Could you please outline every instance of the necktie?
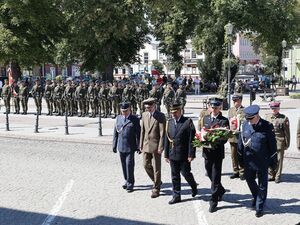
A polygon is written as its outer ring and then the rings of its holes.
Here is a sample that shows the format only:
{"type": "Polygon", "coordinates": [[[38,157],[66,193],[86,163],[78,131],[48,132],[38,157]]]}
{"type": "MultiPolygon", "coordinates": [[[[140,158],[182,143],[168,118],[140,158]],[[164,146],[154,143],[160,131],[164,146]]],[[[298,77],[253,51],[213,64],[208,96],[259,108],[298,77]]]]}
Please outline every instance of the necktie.
{"type": "Polygon", "coordinates": [[[212,117],[212,123],[214,123],[215,119],[215,117],[212,117]]]}

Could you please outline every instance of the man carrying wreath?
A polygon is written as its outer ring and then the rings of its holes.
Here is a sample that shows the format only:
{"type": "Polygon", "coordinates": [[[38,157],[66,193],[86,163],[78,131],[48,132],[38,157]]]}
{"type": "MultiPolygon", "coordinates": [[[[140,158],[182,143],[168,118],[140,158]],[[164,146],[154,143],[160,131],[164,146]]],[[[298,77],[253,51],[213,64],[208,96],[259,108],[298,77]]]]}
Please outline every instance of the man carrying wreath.
{"type": "MultiPolygon", "coordinates": [[[[205,167],[208,176],[211,181],[211,194],[209,212],[214,213],[217,209],[218,201],[220,201],[225,192],[225,190],[221,183],[222,163],[225,155],[224,144],[228,141],[220,138],[220,139],[216,141],[212,147],[203,147],[203,151],[202,155],[205,160],[205,167]]],[[[221,115],[221,108],[222,102],[215,99],[211,99],[210,103],[212,110],[210,114],[205,116],[203,120],[203,124],[205,129],[229,128],[229,123],[228,119],[221,115]]]]}

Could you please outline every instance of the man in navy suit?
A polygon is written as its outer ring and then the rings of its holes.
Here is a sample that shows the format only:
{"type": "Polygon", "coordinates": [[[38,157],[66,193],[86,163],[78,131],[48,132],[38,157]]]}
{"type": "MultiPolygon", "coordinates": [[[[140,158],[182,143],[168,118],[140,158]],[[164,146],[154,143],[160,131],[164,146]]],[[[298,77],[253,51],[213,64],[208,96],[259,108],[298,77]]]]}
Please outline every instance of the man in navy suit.
{"type": "Polygon", "coordinates": [[[198,192],[196,183],[193,175],[191,172],[191,162],[195,157],[195,149],[192,144],[195,134],[195,128],[192,120],[182,115],[182,108],[181,103],[176,102],[171,106],[170,111],[173,117],[167,121],[166,127],[165,150],[165,157],[166,161],[170,163],[171,169],[173,189],[173,197],[169,204],[173,204],[177,203],[181,201],[181,197],[180,193],[181,189],[181,178],[180,173],[184,177],[192,189],[192,197],[196,196],[198,192]]]}
{"type": "Polygon", "coordinates": [[[139,146],[140,134],[141,128],[139,119],[135,116],[131,114],[130,103],[126,102],[122,102],[120,105],[121,115],[117,116],[115,125],[114,129],[113,142],[113,152],[116,153],[119,151],[125,183],[122,187],[128,191],[126,192],[132,192],[133,190],[135,180],[134,177],[134,167],[135,163],[134,158],[134,153],[136,152],[140,153],[139,146]]]}
{"type": "Polygon", "coordinates": [[[238,153],[240,163],[245,167],[245,178],[253,197],[252,207],[256,208],[256,217],[260,217],[263,216],[263,207],[267,197],[268,177],[268,168],[276,169],[277,165],[277,150],[275,134],[273,125],[267,121],[262,119],[258,114],[260,109],[258,105],[254,105],[247,107],[244,111],[246,120],[242,126],[238,144],[238,153]],[[257,175],[258,183],[255,181],[257,175]]]}
{"type": "MultiPolygon", "coordinates": [[[[224,145],[228,140],[219,140],[215,146],[211,148],[203,147],[203,151],[202,155],[205,160],[205,168],[208,176],[211,181],[211,196],[210,203],[209,212],[214,213],[217,209],[218,201],[220,201],[225,192],[225,190],[221,183],[222,163],[225,155],[224,150],[224,145]]],[[[203,126],[208,129],[220,127],[225,127],[229,128],[229,123],[228,119],[222,116],[221,109],[222,102],[216,99],[211,99],[209,103],[210,103],[212,109],[210,114],[205,116],[203,119],[203,126]]]]}

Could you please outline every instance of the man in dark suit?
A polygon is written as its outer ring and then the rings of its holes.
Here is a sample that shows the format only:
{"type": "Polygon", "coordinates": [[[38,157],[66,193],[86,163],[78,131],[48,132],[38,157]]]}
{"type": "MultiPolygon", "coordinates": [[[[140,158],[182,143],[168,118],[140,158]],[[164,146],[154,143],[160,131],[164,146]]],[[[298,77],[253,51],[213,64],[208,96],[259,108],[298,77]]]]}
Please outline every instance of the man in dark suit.
{"type": "Polygon", "coordinates": [[[121,115],[117,116],[115,125],[114,129],[113,142],[113,152],[117,154],[117,149],[120,153],[120,156],[125,183],[122,187],[128,191],[128,192],[132,192],[133,190],[135,180],[134,179],[134,167],[135,163],[134,158],[134,153],[136,152],[140,153],[139,148],[140,133],[141,129],[139,119],[135,116],[131,114],[130,103],[124,102],[120,103],[121,115]]]}
{"type": "MultiPolygon", "coordinates": [[[[211,196],[210,203],[209,212],[215,212],[217,209],[218,201],[220,201],[225,192],[225,190],[221,183],[222,163],[225,155],[224,152],[224,145],[226,142],[226,140],[219,140],[215,146],[210,148],[206,147],[203,147],[203,151],[202,155],[205,160],[205,165],[206,171],[208,176],[211,181],[211,196]]],[[[212,129],[218,127],[224,127],[229,128],[229,123],[228,119],[221,115],[221,108],[222,102],[215,99],[210,100],[211,109],[211,113],[203,118],[203,126],[207,129],[212,129]]]]}
{"type": "Polygon", "coordinates": [[[165,118],[164,114],[156,110],[156,99],[152,98],[149,98],[143,101],[144,106],[147,111],[142,114],[141,125],[141,131],[140,148],[143,154],[144,167],[147,173],[150,178],[154,183],[151,198],[159,197],[160,192],[161,180],[161,155],[164,149],[164,144],[163,146],[164,141],[165,129],[165,118]]]}
{"type": "Polygon", "coordinates": [[[258,105],[254,105],[247,107],[244,111],[246,120],[242,126],[238,144],[238,148],[239,160],[242,165],[244,165],[245,173],[245,178],[252,194],[253,198],[252,207],[255,207],[256,211],[256,217],[260,217],[263,216],[263,207],[267,197],[268,175],[268,168],[270,167],[276,170],[277,164],[277,150],[275,134],[273,125],[267,121],[262,119],[258,114],[260,109],[258,105]],[[256,175],[258,178],[258,185],[256,182],[256,175]]]}
{"type": "Polygon", "coordinates": [[[182,115],[182,111],[181,104],[176,102],[171,106],[170,111],[172,115],[172,118],[168,120],[166,125],[165,152],[165,157],[167,162],[170,163],[171,169],[173,189],[173,197],[169,204],[173,204],[177,203],[181,201],[181,197],[180,193],[181,189],[181,181],[180,172],[192,188],[192,195],[194,198],[197,194],[197,183],[195,182],[193,174],[191,172],[191,162],[195,157],[195,149],[192,144],[195,134],[195,128],[192,120],[182,115]]]}

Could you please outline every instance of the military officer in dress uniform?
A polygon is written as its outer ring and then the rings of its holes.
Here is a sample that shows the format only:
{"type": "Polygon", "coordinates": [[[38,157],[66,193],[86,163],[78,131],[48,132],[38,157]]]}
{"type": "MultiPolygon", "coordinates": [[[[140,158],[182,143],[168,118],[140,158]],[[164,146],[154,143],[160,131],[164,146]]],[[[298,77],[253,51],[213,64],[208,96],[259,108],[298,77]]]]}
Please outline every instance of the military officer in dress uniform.
{"type": "Polygon", "coordinates": [[[232,161],[233,173],[230,177],[232,179],[237,178],[241,178],[239,179],[244,180],[244,169],[240,164],[239,166],[237,149],[238,147],[238,140],[240,129],[239,127],[232,127],[237,125],[238,124],[233,124],[235,120],[239,120],[241,123],[244,119],[244,112],[243,114],[244,107],[242,104],[242,98],[243,98],[242,94],[233,94],[232,99],[233,103],[234,101],[234,106],[229,109],[228,114],[228,118],[230,122],[230,128],[233,128],[235,132],[236,132],[234,136],[228,139],[231,149],[231,157],[232,161]]]}
{"type": "Polygon", "coordinates": [[[252,207],[256,209],[256,217],[260,217],[263,216],[263,207],[267,197],[268,177],[268,168],[271,167],[275,170],[277,167],[277,149],[274,129],[273,125],[259,116],[259,105],[253,105],[244,109],[246,121],[242,124],[241,132],[238,143],[238,152],[241,165],[243,165],[245,178],[253,197],[252,207]],[[256,181],[256,175],[258,178],[258,184],[256,181]]]}
{"type": "Polygon", "coordinates": [[[282,170],[283,165],[284,151],[288,149],[290,144],[290,126],[288,117],[287,117],[279,112],[280,108],[280,102],[273,102],[269,104],[272,111],[272,113],[267,115],[265,119],[271,123],[273,124],[277,146],[278,166],[275,171],[271,169],[273,168],[270,168],[269,173],[269,181],[275,181],[275,183],[279,183],[281,178],[282,170]]]}
{"type": "Polygon", "coordinates": [[[165,147],[165,158],[168,163],[170,163],[172,180],[173,188],[173,198],[169,202],[169,204],[173,204],[177,203],[181,201],[181,178],[180,173],[184,177],[192,189],[192,197],[196,196],[198,192],[197,188],[197,184],[191,171],[191,163],[195,157],[195,152],[196,150],[193,146],[192,142],[194,138],[195,134],[195,128],[192,120],[182,115],[182,110],[180,102],[176,102],[171,105],[170,111],[172,114],[172,118],[168,119],[166,124],[165,147]]]}
{"type": "Polygon", "coordinates": [[[131,104],[123,101],[120,105],[121,111],[121,115],[117,116],[115,125],[114,129],[113,140],[113,152],[117,153],[119,150],[125,184],[122,187],[127,190],[128,193],[133,191],[135,179],[134,178],[134,168],[135,164],[134,157],[134,153],[136,152],[140,153],[139,146],[141,128],[139,119],[134,115],[132,115],[131,110],[131,104]]]}
{"type": "Polygon", "coordinates": [[[150,98],[143,101],[144,106],[147,111],[142,114],[141,125],[140,149],[143,154],[144,167],[148,175],[153,182],[154,183],[152,191],[151,198],[159,197],[160,192],[161,180],[161,155],[164,149],[165,122],[165,118],[164,114],[156,110],[155,98],[150,98]]]}
{"type": "MultiPolygon", "coordinates": [[[[225,190],[221,183],[222,163],[225,156],[225,150],[224,145],[228,140],[221,140],[213,147],[203,147],[203,151],[202,155],[205,160],[205,165],[206,171],[208,176],[211,181],[211,194],[209,212],[214,213],[217,209],[218,201],[220,201],[225,193],[225,190]]],[[[210,99],[211,110],[211,114],[204,116],[203,120],[203,124],[206,129],[211,129],[219,127],[229,128],[229,123],[228,119],[222,116],[221,112],[222,102],[215,99],[210,99]]]]}

